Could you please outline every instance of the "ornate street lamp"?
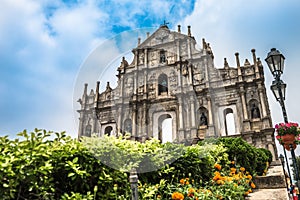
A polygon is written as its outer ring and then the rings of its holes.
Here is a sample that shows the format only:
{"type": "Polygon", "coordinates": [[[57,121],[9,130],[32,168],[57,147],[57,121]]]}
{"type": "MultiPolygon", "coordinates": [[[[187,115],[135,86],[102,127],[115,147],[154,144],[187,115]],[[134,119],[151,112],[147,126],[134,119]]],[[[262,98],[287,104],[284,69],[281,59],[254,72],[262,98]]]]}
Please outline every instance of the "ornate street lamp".
{"type": "Polygon", "coordinates": [[[286,88],[286,84],[281,80],[277,81],[276,79],[274,82],[273,80],[271,87],[270,87],[277,101],[280,101],[281,100],[281,96],[280,98],[281,95],[280,92],[282,92],[282,100],[285,100],[286,88]]]}
{"type": "Polygon", "coordinates": [[[268,54],[266,59],[265,60],[267,63],[270,70],[274,77],[280,76],[283,72],[284,66],[284,62],[285,58],[276,48],[272,48],[270,52],[268,54]]]}
{"type": "MultiPolygon", "coordinates": [[[[272,73],[275,80],[272,82],[271,89],[276,99],[280,104],[282,109],[283,116],[285,123],[288,123],[288,119],[286,110],[284,102],[285,98],[286,90],[286,85],[280,78],[283,72],[284,66],[284,62],[285,58],[276,48],[272,48],[270,52],[268,54],[266,59],[264,60],[266,61],[271,72],[272,73]]],[[[297,181],[297,185],[298,185],[299,177],[298,169],[295,156],[293,145],[290,145],[291,149],[291,153],[293,161],[293,164],[295,171],[297,181]]],[[[291,179],[291,177],[290,171],[289,167],[285,148],[283,147],[285,157],[287,165],[288,173],[291,179]]],[[[281,155],[282,157],[280,158],[282,162],[283,156],[281,155]]]]}

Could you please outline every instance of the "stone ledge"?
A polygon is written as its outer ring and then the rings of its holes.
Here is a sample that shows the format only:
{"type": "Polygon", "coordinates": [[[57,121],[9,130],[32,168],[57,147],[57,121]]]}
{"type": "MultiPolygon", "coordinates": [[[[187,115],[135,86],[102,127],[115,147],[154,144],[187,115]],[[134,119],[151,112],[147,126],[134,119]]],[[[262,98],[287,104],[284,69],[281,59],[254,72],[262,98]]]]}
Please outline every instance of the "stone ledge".
{"type": "Polygon", "coordinates": [[[253,180],[256,185],[258,189],[267,189],[282,188],[286,188],[286,184],[285,179],[281,165],[276,165],[274,162],[269,168],[266,176],[256,176],[253,180]]]}
{"type": "Polygon", "coordinates": [[[267,176],[256,176],[253,180],[257,188],[244,199],[249,200],[289,200],[288,192],[287,191],[285,179],[280,161],[277,160],[272,162],[270,166],[266,175],[267,176]]]}
{"type": "Polygon", "coordinates": [[[246,200],[289,200],[288,193],[286,188],[282,188],[280,189],[259,189],[254,191],[254,193],[250,193],[248,197],[246,197],[246,200]]]}

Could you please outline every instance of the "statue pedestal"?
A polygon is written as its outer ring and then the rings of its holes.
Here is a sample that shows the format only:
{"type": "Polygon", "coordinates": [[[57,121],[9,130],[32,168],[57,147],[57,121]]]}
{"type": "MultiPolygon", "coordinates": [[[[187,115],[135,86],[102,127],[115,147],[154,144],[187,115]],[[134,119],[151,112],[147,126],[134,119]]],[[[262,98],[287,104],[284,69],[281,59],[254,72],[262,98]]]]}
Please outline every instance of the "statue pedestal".
{"type": "Polygon", "coordinates": [[[199,126],[197,136],[199,139],[203,140],[205,137],[207,129],[207,125],[201,125],[203,126],[199,126]]]}

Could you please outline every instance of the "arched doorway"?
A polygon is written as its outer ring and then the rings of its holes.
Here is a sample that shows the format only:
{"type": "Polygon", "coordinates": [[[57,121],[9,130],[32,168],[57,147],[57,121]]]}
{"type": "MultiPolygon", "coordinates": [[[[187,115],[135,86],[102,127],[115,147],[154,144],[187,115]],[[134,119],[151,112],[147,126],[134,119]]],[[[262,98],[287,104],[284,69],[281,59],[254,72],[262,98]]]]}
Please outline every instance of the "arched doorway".
{"type": "Polygon", "coordinates": [[[158,119],[158,138],[162,143],[171,142],[173,141],[173,135],[172,126],[173,120],[171,116],[172,115],[166,114],[162,114],[158,119]]]}
{"type": "Polygon", "coordinates": [[[225,130],[226,136],[230,135],[234,135],[236,134],[235,121],[233,111],[231,108],[228,108],[224,110],[225,122],[225,130]]]}

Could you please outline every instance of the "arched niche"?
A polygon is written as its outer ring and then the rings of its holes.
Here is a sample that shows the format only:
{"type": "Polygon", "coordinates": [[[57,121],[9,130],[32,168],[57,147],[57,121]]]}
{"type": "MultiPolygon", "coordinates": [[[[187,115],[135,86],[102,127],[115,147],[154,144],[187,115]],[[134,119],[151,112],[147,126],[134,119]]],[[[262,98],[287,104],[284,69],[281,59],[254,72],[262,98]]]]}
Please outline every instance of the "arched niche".
{"type": "Polygon", "coordinates": [[[127,133],[132,134],[132,120],[128,118],[128,120],[127,118],[124,122],[124,132],[127,133]]]}
{"type": "Polygon", "coordinates": [[[91,135],[92,127],[89,123],[87,126],[86,124],[85,131],[85,136],[86,136],[90,137],[91,135]]]}
{"type": "Polygon", "coordinates": [[[107,126],[104,130],[104,134],[110,136],[113,129],[112,126],[107,126]]]}
{"type": "Polygon", "coordinates": [[[260,107],[259,102],[255,99],[251,99],[248,104],[248,109],[251,119],[259,119],[261,118],[260,107]]]}
{"type": "Polygon", "coordinates": [[[209,117],[208,114],[209,114],[207,109],[204,107],[202,106],[198,109],[197,114],[197,120],[198,126],[207,126],[209,122],[208,121],[209,117]]]}

